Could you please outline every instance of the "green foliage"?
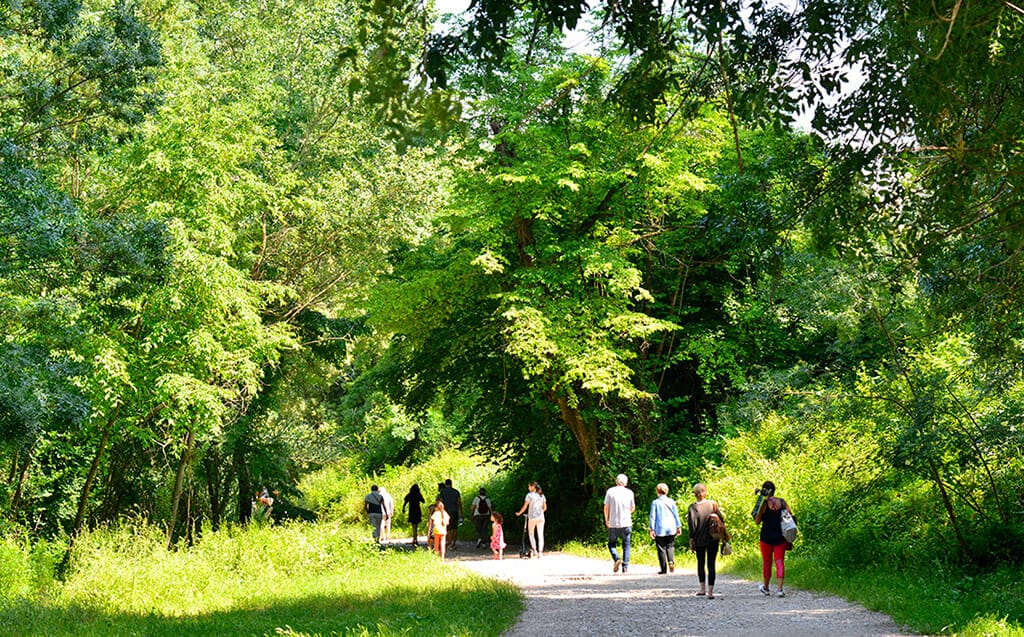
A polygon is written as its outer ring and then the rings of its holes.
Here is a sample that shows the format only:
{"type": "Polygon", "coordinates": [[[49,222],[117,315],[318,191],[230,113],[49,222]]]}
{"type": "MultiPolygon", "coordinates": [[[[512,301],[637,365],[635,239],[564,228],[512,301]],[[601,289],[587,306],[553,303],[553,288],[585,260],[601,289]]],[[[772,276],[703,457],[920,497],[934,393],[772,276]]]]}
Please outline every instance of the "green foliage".
{"type": "Polygon", "coordinates": [[[42,539],[31,541],[23,530],[16,533],[14,529],[8,529],[0,539],[0,607],[32,599],[38,591],[46,589],[54,584],[58,564],[63,557],[64,547],[62,542],[42,539]]]}
{"type": "Polygon", "coordinates": [[[100,2],[86,12],[80,2],[53,2],[42,0],[8,5],[0,18],[0,30],[4,38],[4,54],[0,61],[0,83],[5,99],[0,107],[0,139],[31,149],[38,159],[103,145],[130,132],[156,104],[153,88],[156,70],[163,61],[155,35],[140,18],[137,7],[121,0],[100,2]]]}
{"type": "MultiPolygon", "coordinates": [[[[1006,553],[1020,529],[1019,511],[1002,520],[1001,497],[981,465],[991,463],[993,476],[1007,472],[1019,476],[1013,459],[1003,454],[1002,439],[976,435],[962,452],[969,452],[975,461],[949,460],[942,463],[942,478],[968,549],[958,553],[957,527],[951,524],[939,487],[929,472],[916,472],[911,465],[891,462],[888,455],[895,428],[907,426],[885,406],[896,403],[879,395],[877,383],[870,395],[865,388],[817,385],[776,398],[776,410],[761,410],[752,429],[726,442],[722,467],[708,467],[705,479],[728,515],[735,546],[755,547],[759,531],[750,518],[754,490],[765,478],[775,481],[778,494],[792,505],[801,530],[794,550],[787,559],[787,583],[839,592],[929,634],[954,627],[958,634],[978,634],[989,628],[997,634],[1014,634],[1024,619],[1018,600],[1020,557],[1006,553]]],[[[943,449],[942,436],[956,434],[956,427],[942,428],[943,434],[914,436],[919,463],[943,449]]],[[[961,369],[946,378],[948,393],[966,390],[971,372],[961,369]]],[[[754,553],[740,557],[738,567],[751,574],[759,571],[754,553]]],[[[950,370],[941,362],[925,356],[931,374],[950,370]]],[[[945,344],[946,364],[956,360],[956,349],[945,344]]],[[[983,408],[984,400],[968,403],[983,408]]]]}
{"type": "Polygon", "coordinates": [[[369,493],[371,484],[377,484],[386,488],[396,500],[397,510],[401,511],[402,500],[412,484],[418,484],[428,505],[437,492],[437,484],[451,477],[454,487],[461,491],[464,507],[467,511],[479,487],[487,488],[497,508],[500,504],[508,509],[521,503],[521,492],[510,493],[502,485],[506,482],[496,465],[464,452],[450,450],[440,452],[420,464],[410,467],[386,466],[370,475],[363,473],[357,456],[304,476],[299,486],[309,506],[326,519],[354,523],[365,523],[364,497],[369,493]]]}

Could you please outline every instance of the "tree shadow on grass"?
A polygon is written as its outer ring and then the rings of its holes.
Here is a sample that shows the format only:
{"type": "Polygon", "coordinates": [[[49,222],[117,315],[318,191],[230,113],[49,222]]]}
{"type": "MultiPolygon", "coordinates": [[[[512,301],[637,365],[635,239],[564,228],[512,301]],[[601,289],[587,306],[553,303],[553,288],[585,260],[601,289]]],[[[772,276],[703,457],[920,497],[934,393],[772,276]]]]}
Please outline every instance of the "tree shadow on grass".
{"type": "Polygon", "coordinates": [[[485,587],[485,590],[464,591],[432,588],[413,593],[406,588],[379,597],[355,595],[314,595],[297,599],[271,600],[264,604],[248,602],[245,608],[190,615],[184,608],[180,617],[152,614],[110,613],[79,605],[59,606],[27,601],[0,608],[0,634],[15,637],[116,637],[250,636],[305,635],[325,637],[371,634],[434,636],[499,634],[514,622],[520,609],[517,593],[510,589],[485,587]],[[465,613],[476,607],[488,610],[488,626],[472,620],[465,613]]]}

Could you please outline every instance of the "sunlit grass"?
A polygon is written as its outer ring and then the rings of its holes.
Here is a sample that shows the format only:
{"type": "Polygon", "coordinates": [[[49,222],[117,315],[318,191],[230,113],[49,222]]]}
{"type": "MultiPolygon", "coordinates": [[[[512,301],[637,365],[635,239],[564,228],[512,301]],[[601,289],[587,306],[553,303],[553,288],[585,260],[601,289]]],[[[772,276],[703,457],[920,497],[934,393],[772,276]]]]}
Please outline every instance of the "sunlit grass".
{"type": "MultiPolygon", "coordinates": [[[[848,569],[825,565],[812,548],[798,546],[786,559],[786,586],[834,594],[892,617],[897,624],[923,634],[957,635],[961,637],[1024,637],[1024,581],[1019,570],[1007,568],[999,572],[973,576],[937,562],[912,565],[898,571],[880,568],[848,569]]],[[[759,554],[752,547],[740,547],[739,552],[720,562],[719,570],[757,581],[760,577],[761,562],[759,554]]]]}
{"type": "Polygon", "coordinates": [[[0,607],[0,635],[148,636],[213,635],[498,635],[511,625],[523,608],[520,594],[512,585],[478,577],[450,563],[443,564],[428,552],[388,551],[361,540],[359,530],[331,525],[256,528],[206,534],[196,546],[168,553],[159,531],[145,527],[91,533],[78,540],[69,578],[27,597],[8,598],[0,607]]]}

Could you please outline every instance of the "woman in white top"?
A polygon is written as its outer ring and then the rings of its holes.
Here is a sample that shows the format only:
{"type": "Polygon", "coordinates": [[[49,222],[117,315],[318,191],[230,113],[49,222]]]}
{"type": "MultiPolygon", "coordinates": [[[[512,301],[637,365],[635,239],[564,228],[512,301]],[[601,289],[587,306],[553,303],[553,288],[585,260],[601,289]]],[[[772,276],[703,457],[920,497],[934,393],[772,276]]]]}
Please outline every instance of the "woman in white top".
{"type": "Polygon", "coordinates": [[[539,484],[535,481],[528,484],[528,491],[521,509],[517,512],[517,516],[521,516],[526,511],[528,520],[527,527],[533,556],[542,558],[544,545],[544,529],[546,505],[546,499],[539,484]]]}

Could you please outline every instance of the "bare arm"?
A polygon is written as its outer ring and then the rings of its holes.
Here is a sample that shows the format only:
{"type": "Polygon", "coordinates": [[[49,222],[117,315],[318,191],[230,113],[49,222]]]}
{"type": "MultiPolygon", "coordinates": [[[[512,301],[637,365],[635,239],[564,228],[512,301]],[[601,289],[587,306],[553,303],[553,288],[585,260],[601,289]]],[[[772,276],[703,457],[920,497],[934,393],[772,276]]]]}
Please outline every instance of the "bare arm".
{"type": "Polygon", "coordinates": [[[762,503],[754,519],[755,523],[760,524],[767,506],[767,498],[762,503]]]}

